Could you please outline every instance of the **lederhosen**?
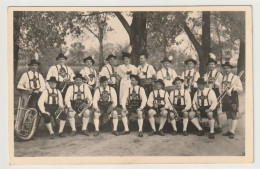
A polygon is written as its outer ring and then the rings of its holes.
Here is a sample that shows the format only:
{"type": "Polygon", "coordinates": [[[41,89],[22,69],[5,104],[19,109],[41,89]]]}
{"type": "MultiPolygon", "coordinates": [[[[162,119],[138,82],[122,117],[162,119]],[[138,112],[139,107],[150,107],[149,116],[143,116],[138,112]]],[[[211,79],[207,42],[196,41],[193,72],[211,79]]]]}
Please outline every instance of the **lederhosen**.
{"type": "MultiPolygon", "coordinates": [[[[130,89],[132,88],[129,88],[128,104],[126,106],[128,112],[131,113],[138,113],[135,111],[139,108],[140,108],[142,101],[139,94],[140,94],[140,88],[141,88],[139,85],[138,93],[130,93],[130,89]]],[[[134,87],[133,90],[134,92],[134,87]]]]}
{"type": "Polygon", "coordinates": [[[176,90],[172,91],[174,92],[174,96],[172,106],[173,104],[173,106],[177,112],[179,117],[183,117],[183,113],[182,110],[186,107],[185,102],[185,89],[183,95],[176,95],[176,90]],[[183,98],[183,103],[185,104],[181,105],[181,102],[179,105],[177,102],[178,99],[180,99],[180,102],[183,98]]]}
{"type": "Polygon", "coordinates": [[[157,108],[153,107],[151,108],[155,110],[157,114],[155,115],[160,115],[160,112],[162,111],[160,111],[162,107],[164,107],[166,103],[165,102],[166,91],[163,92],[165,92],[163,97],[160,96],[159,91],[158,92],[157,97],[155,97],[155,93],[153,90],[153,99],[154,97],[153,105],[156,104],[157,101],[158,107],[157,108]]]}
{"type": "MultiPolygon", "coordinates": [[[[233,112],[237,112],[238,110],[239,104],[238,95],[237,91],[232,90],[231,95],[232,96],[230,96],[226,94],[222,100],[222,111],[224,112],[228,111],[233,112]],[[232,104],[236,104],[236,108],[234,109],[232,106],[232,104]]],[[[229,82],[228,77],[224,82],[224,77],[226,76],[223,76],[223,89],[225,89],[225,87],[230,85],[232,82],[234,77],[235,77],[234,73],[230,81],[229,82]]]]}
{"type": "MultiPolygon", "coordinates": [[[[218,72],[216,72],[215,77],[212,77],[212,73],[210,77],[208,73],[208,79],[207,83],[213,86],[212,87],[211,89],[214,91],[217,98],[221,95],[220,94],[219,88],[216,88],[215,82],[218,77],[220,73],[218,72]]],[[[214,116],[218,115],[217,114],[217,110],[219,106],[217,106],[213,111],[214,116]]]]}
{"type": "MultiPolygon", "coordinates": [[[[116,83],[114,84],[108,84],[109,86],[114,88],[116,91],[117,92],[118,91],[117,88],[117,84],[116,83]]],[[[110,79],[112,77],[111,74],[110,70],[109,69],[106,65],[105,67],[107,68],[109,75],[110,79]]],[[[114,73],[113,71],[112,73],[114,73]]]]}
{"type": "Polygon", "coordinates": [[[205,110],[210,108],[211,105],[209,105],[209,101],[208,96],[211,90],[210,88],[206,96],[203,95],[203,92],[201,96],[198,96],[198,91],[197,94],[198,110],[200,111],[200,115],[202,118],[206,118],[208,117],[206,112],[205,111],[205,110]],[[207,105],[205,107],[205,100],[207,101],[207,105]],[[199,101],[199,100],[201,100],[201,106],[199,101]]]}
{"type": "MultiPolygon", "coordinates": [[[[56,67],[58,75],[58,77],[57,82],[58,80],[57,85],[57,89],[61,91],[62,90],[61,86],[60,86],[62,82],[60,80],[60,76],[59,78],[60,74],[57,64],[55,67],[56,67]]],[[[65,98],[65,95],[69,86],[68,84],[63,90],[61,93],[63,98],[65,98]]],[[[68,77],[68,67],[67,66],[63,66],[67,69],[65,70],[66,72],[66,77],[68,77]]]]}
{"type": "Polygon", "coordinates": [[[71,100],[71,106],[74,111],[78,114],[81,113],[81,109],[79,109],[80,105],[84,102],[84,103],[88,103],[87,99],[85,99],[86,97],[85,98],[85,93],[84,91],[85,87],[83,84],[83,91],[80,90],[80,86],[78,86],[78,91],[75,91],[75,85],[73,85],[73,100],[71,100]]]}
{"type": "MultiPolygon", "coordinates": [[[[184,78],[187,79],[187,84],[189,84],[190,81],[195,78],[197,72],[195,69],[194,72],[192,76],[190,75],[189,77],[186,73],[186,72],[185,70],[184,75],[185,73],[184,78]]],[[[191,100],[193,100],[193,98],[197,90],[198,89],[194,87],[194,84],[193,86],[192,84],[190,93],[191,97],[191,100]]],[[[184,89],[188,89],[188,86],[186,86],[185,84],[184,89]]]]}
{"type": "MultiPolygon", "coordinates": [[[[37,93],[32,92],[27,105],[27,108],[35,108],[39,110],[38,108],[38,104],[37,104],[39,99],[41,95],[41,92],[37,93]]],[[[28,75],[30,89],[35,90],[39,90],[41,87],[40,81],[39,79],[39,75],[40,75],[37,71],[38,75],[38,79],[37,77],[30,79],[29,73],[27,71],[27,77],[28,75]],[[34,82],[38,83],[37,82],[37,81],[39,82],[39,86],[38,88],[34,88],[33,85],[34,82]]]]}
{"type": "Polygon", "coordinates": [[[113,103],[111,95],[111,89],[109,85],[109,92],[104,90],[103,91],[102,93],[100,87],[99,89],[100,95],[100,99],[98,101],[98,106],[101,112],[101,114],[107,113],[107,111],[109,108],[113,103]]]}
{"type": "Polygon", "coordinates": [[[148,74],[147,76],[147,73],[149,69],[150,64],[149,66],[148,64],[146,71],[147,72],[142,72],[145,76],[145,78],[141,78],[140,81],[141,81],[140,84],[141,82],[140,87],[141,85],[144,89],[147,97],[149,96],[150,92],[152,92],[152,78],[147,78],[148,74]]]}

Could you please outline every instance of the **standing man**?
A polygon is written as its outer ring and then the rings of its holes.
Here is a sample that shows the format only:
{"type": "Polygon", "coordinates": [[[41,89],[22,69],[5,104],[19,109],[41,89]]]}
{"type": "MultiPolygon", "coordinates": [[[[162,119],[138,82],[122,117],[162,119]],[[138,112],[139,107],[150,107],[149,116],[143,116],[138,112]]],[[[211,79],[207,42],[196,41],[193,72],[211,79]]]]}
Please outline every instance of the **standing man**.
{"type": "Polygon", "coordinates": [[[131,86],[125,94],[122,101],[122,107],[123,109],[121,113],[122,115],[122,120],[125,130],[121,133],[122,135],[126,134],[130,134],[130,132],[128,127],[127,116],[126,118],[127,113],[133,113],[137,114],[138,118],[138,124],[139,128],[138,137],[143,137],[143,110],[146,105],[147,101],[147,99],[144,88],[139,86],[140,79],[138,75],[135,75],[131,74],[130,76],[131,82],[131,86]]]}
{"type": "Polygon", "coordinates": [[[157,73],[157,77],[158,79],[162,79],[165,85],[165,86],[164,90],[168,92],[169,94],[174,88],[173,83],[174,79],[178,76],[177,75],[175,70],[170,68],[171,61],[168,58],[164,58],[161,62],[163,64],[163,68],[159,71],[157,73]]]}
{"type": "Polygon", "coordinates": [[[116,92],[114,88],[108,85],[109,81],[109,79],[105,76],[101,76],[100,79],[100,87],[95,90],[93,101],[93,106],[95,110],[94,113],[94,119],[95,131],[96,129],[94,136],[98,136],[100,134],[99,129],[100,122],[99,121],[99,117],[102,116],[102,119],[101,124],[105,124],[109,119],[111,115],[113,119],[113,130],[112,134],[116,136],[119,136],[119,134],[117,130],[118,122],[118,114],[115,108],[117,104],[117,96],[116,92]]]}
{"type": "MultiPolygon", "coordinates": [[[[215,93],[217,98],[218,98],[220,94],[220,90],[219,90],[221,86],[222,82],[223,76],[220,72],[218,72],[216,68],[217,62],[217,61],[212,58],[210,58],[208,62],[208,64],[209,72],[204,75],[204,78],[207,83],[207,87],[212,89],[215,93]]],[[[219,107],[217,105],[217,108],[213,111],[215,120],[216,120],[217,124],[217,128],[215,129],[217,133],[221,133],[222,131],[221,125],[219,117],[218,110],[219,107]]]]}
{"type": "Polygon", "coordinates": [[[44,90],[42,94],[39,99],[38,104],[39,108],[44,119],[44,122],[50,134],[50,138],[53,139],[54,137],[54,132],[52,128],[51,121],[51,117],[58,118],[60,119],[59,127],[59,131],[58,136],[61,137],[65,137],[63,131],[67,117],[67,115],[64,111],[63,99],[61,94],[59,90],[57,89],[56,88],[57,82],[58,82],[55,77],[50,77],[49,81],[48,79],[47,81],[50,87],[50,88],[44,90]],[[58,113],[56,112],[58,109],[58,113]]]}
{"type": "Polygon", "coordinates": [[[214,124],[213,111],[216,107],[218,103],[217,104],[217,99],[215,94],[213,90],[205,87],[206,85],[206,81],[203,79],[205,78],[199,78],[197,82],[198,86],[198,91],[195,93],[193,101],[193,105],[194,111],[196,111],[198,117],[201,118],[208,118],[209,122],[210,132],[208,137],[210,138],[208,139],[214,139],[214,124]]]}
{"type": "Polygon", "coordinates": [[[153,66],[147,63],[148,55],[147,51],[143,52],[139,55],[140,65],[138,66],[140,81],[140,86],[141,86],[144,88],[147,98],[152,90],[152,85],[153,79],[156,79],[156,72],[153,66]]]}
{"type": "Polygon", "coordinates": [[[156,82],[156,90],[152,91],[149,96],[147,103],[147,104],[149,107],[150,108],[148,112],[150,125],[151,125],[152,131],[147,135],[151,136],[155,134],[156,133],[155,122],[154,117],[155,115],[160,116],[160,124],[158,132],[159,135],[163,136],[165,135],[162,130],[167,119],[168,112],[167,109],[169,109],[170,105],[169,100],[169,94],[164,89],[163,91],[164,85],[164,83],[162,79],[158,79],[156,82]]]}
{"type": "Polygon", "coordinates": [[[47,74],[47,78],[46,76],[47,81],[51,76],[57,77],[56,78],[58,82],[57,85],[57,89],[61,91],[63,98],[65,98],[65,96],[66,92],[68,88],[72,83],[74,75],[75,76],[71,68],[65,65],[67,58],[63,53],[59,53],[57,58],[56,59],[58,63],[57,65],[53,66],[51,66],[47,74]]]}
{"type": "Polygon", "coordinates": [[[67,91],[66,94],[65,99],[65,103],[67,107],[68,111],[68,119],[72,129],[71,136],[72,136],[76,135],[75,116],[77,114],[81,117],[83,114],[82,123],[82,134],[88,136],[89,136],[89,134],[87,130],[87,126],[88,126],[90,112],[89,108],[92,104],[92,95],[90,90],[87,85],[83,83],[83,80],[85,80],[81,74],[75,74],[77,75],[73,77],[73,80],[75,80],[75,84],[70,86],[67,91]]]}
{"type": "Polygon", "coordinates": [[[238,120],[237,119],[237,114],[239,106],[238,92],[241,91],[243,91],[243,87],[241,82],[240,79],[237,78],[239,77],[230,72],[233,67],[229,62],[224,63],[226,64],[222,64],[222,68],[224,69],[224,74],[222,84],[222,90],[229,89],[227,94],[222,100],[222,111],[227,113],[226,114],[228,123],[228,131],[225,133],[223,133],[223,136],[229,136],[230,139],[233,139],[238,120]],[[230,87],[233,86],[232,88],[230,87]]]}

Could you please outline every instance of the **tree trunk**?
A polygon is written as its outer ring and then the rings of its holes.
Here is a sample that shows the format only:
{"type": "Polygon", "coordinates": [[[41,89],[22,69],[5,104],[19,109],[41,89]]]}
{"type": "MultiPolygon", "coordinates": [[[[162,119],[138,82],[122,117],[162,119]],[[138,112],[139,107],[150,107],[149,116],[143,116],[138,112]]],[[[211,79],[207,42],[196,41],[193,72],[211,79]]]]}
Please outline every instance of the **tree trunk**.
{"type": "MultiPolygon", "coordinates": [[[[242,37],[240,40],[239,55],[238,61],[237,74],[240,73],[240,72],[245,70],[245,41],[242,37]]],[[[245,72],[241,77],[241,81],[245,81],[245,72]]]]}
{"type": "Polygon", "coordinates": [[[14,78],[15,80],[18,65],[19,57],[19,41],[20,29],[20,25],[22,14],[23,13],[19,11],[15,11],[13,14],[14,19],[13,22],[13,27],[14,25],[13,31],[14,35],[13,40],[14,47],[13,56],[14,54],[13,59],[14,65],[13,69],[14,73],[14,78]]]}
{"type": "Polygon", "coordinates": [[[99,70],[101,70],[103,66],[104,59],[103,52],[103,38],[102,38],[100,39],[99,40],[99,45],[100,43],[99,48],[99,70]]]}

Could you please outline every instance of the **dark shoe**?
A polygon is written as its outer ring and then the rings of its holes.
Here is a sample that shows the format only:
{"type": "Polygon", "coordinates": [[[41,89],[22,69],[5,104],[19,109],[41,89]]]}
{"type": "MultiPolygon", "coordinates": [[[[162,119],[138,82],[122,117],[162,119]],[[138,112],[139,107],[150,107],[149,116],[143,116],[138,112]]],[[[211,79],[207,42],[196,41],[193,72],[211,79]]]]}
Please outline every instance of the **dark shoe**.
{"type": "Polygon", "coordinates": [[[78,133],[76,131],[72,131],[70,134],[70,136],[74,136],[78,133]]]}
{"type": "Polygon", "coordinates": [[[119,136],[120,135],[117,130],[115,131],[113,131],[112,134],[116,136],[119,136]]]}
{"type": "Polygon", "coordinates": [[[177,130],[174,130],[172,133],[172,135],[177,135],[178,134],[177,130]]]}
{"type": "Polygon", "coordinates": [[[228,136],[232,133],[230,131],[226,131],[228,132],[222,134],[222,136],[228,136]]]}
{"type": "Polygon", "coordinates": [[[55,135],[54,134],[50,134],[49,138],[52,139],[56,138],[55,137],[55,135]]]}
{"type": "Polygon", "coordinates": [[[202,130],[199,130],[197,134],[197,136],[202,136],[206,133],[202,130]]]}
{"type": "Polygon", "coordinates": [[[147,134],[149,135],[147,136],[151,136],[155,135],[155,131],[153,130],[147,134]]]}
{"type": "Polygon", "coordinates": [[[119,134],[121,135],[125,135],[130,134],[130,131],[125,131],[124,129],[124,131],[119,134]]]}
{"type": "Polygon", "coordinates": [[[161,130],[159,130],[158,133],[159,135],[164,136],[165,136],[164,132],[161,130]]]}
{"type": "Polygon", "coordinates": [[[89,134],[87,130],[83,130],[81,133],[82,135],[89,136],[89,134]]]}
{"type": "Polygon", "coordinates": [[[188,135],[187,131],[183,131],[183,136],[188,136],[188,135]]]}
{"type": "Polygon", "coordinates": [[[221,133],[222,132],[222,128],[221,127],[217,127],[215,130],[216,133],[221,133]]]}
{"type": "Polygon", "coordinates": [[[208,138],[210,139],[214,139],[214,133],[209,133],[208,138]]]}
{"type": "Polygon", "coordinates": [[[234,135],[231,131],[229,137],[231,139],[235,138],[234,137],[234,135]]]}
{"type": "Polygon", "coordinates": [[[99,131],[95,131],[94,136],[96,136],[100,135],[100,132],[99,131]]]}
{"type": "Polygon", "coordinates": [[[61,137],[66,137],[64,133],[62,132],[63,133],[58,133],[58,136],[61,137]]]}
{"type": "Polygon", "coordinates": [[[143,132],[141,131],[138,132],[138,137],[143,137],[143,132]]]}

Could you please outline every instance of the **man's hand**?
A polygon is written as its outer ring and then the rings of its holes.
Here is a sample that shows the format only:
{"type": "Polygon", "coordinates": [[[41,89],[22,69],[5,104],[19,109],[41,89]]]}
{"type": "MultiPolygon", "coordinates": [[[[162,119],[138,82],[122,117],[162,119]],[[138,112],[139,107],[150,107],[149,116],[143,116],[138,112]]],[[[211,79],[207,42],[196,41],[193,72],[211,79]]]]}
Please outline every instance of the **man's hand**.
{"type": "Polygon", "coordinates": [[[142,110],[143,109],[139,108],[136,110],[137,112],[142,111],[142,110]]]}
{"type": "Polygon", "coordinates": [[[64,106],[59,106],[58,110],[59,109],[64,109],[64,106]]]}
{"type": "Polygon", "coordinates": [[[42,113],[49,115],[50,117],[50,113],[45,111],[45,112],[42,113]]]}
{"type": "Polygon", "coordinates": [[[108,81],[108,84],[113,84],[113,82],[110,78],[108,81]]]}
{"type": "Polygon", "coordinates": [[[74,110],[73,111],[72,107],[70,107],[68,108],[69,112],[73,112],[74,110]]]}
{"type": "Polygon", "coordinates": [[[163,111],[167,108],[163,107],[159,110],[162,111],[163,111]]]}
{"type": "Polygon", "coordinates": [[[196,112],[196,116],[200,116],[200,111],[197,110],[196,112]]]}
{"type": "Polygon", "coordinates": [[[100,112],[100,109],[97,108],[95,111],[98,113],[100,112]]]}
{"type": "Polygon", "coordinates": [[[186,109],[182,109],[181,113],[182,112],[186,112],[186,109]]]}
{"type": "Polygon", "coordinates": [[[208,113],[213,111],[210,109],[206,109],[205,112],[208,113]]]}

